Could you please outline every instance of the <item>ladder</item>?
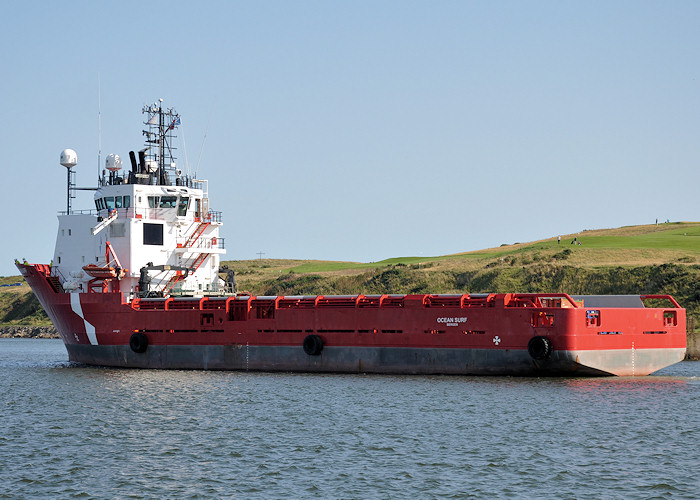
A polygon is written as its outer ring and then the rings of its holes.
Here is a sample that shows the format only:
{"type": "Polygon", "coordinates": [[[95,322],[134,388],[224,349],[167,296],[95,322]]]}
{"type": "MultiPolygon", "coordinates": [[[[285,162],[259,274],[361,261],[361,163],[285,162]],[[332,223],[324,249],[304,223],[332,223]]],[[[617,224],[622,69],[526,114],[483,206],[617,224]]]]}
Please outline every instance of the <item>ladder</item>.
{"type": "MultiPolygon", "coordinates": [[[[202,221],[186,241],[183,247],[186,248],[193,246],[202,235],[206,229],[211,223],[207,221],[202,221]]],[[[179,270],[175,275],[171,276],[163,289],[165,293],[170,292],[178,282],[182,281],[184,277],[179,270]]],[[[192,264],[189,267],[192,274],[198,269],[209,254],[207,253],[198,253],[192,264]]]]}
{"type": "Polygon", "coordinates": [[[195,230],[185,243],[183,246],[186,247],[190,247],[195,244],[195,243],[203,233],[210,224],[210,222],[200,222],[199,226],[195,230]]]}
{"type": "Polygon", "coordinates": [[[91,229],[91,234],[96,235],[105,228],[115,220],[117,219],[118,215],[118,211],[114,208],[109,214],[109,216],[101,221],[101,222],[91,229]]]}
{"type": "Polygon", "coordinates": [[[163,290],[165,292],[170,292],[175,285],[180,281],[184,280],[184,276],[178,271],[175,275],[171,276],[171,277],[165,286],[163,290]]]}

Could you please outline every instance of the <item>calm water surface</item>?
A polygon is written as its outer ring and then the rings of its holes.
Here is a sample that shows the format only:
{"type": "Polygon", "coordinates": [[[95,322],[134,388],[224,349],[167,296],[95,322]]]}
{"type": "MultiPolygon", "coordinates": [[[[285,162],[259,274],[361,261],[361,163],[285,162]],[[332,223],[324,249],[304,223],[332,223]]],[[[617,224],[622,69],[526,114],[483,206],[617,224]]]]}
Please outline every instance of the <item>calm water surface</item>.
{"type": "Polygon", "coordinates": [[[683,362],[646,378],[561,379],[474,377],[273,374],[236,372],[162,371],[93,368],[70,364],[60,340],[0,340],[0,498],[469,498],[697,498],[700,494],[697,420],[700,415],[700,362],[683,362]]]}

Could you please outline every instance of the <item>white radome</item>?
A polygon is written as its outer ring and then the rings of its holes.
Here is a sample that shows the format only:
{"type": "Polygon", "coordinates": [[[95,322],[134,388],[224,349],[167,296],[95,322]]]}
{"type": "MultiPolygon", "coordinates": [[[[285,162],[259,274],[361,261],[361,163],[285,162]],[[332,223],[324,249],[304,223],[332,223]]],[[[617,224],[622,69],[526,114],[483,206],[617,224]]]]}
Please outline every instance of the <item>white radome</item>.
{"type": "Polygon", "coordinates": [[[115,172],[122,169],[122,161],[118,154],[109,154],[106,159],[106,169],[115,172]]]}
{"type": "Polygon", "coordinates": [[[69,169],[73,167],[77,164],[77,154],[74,150],[70,149],[64,149],[60,155],[60,164],[65,167],[69,169]]]}

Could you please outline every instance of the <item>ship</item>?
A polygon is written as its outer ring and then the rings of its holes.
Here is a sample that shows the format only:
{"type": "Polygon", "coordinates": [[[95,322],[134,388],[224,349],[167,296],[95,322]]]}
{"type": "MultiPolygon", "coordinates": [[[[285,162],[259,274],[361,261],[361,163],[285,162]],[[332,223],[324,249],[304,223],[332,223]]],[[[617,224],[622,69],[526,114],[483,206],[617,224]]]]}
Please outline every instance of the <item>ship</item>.
{"type": "Polygon", "coordinates": [[[343,373],[539,376],[645,376],[684,359],[686,347],[686,311],[669,295],[577,296],[564,293],[491,293],[312,296],[259,296],[235,290],[235,276],[221,277],[220,260],[226,251],[221,212],[211,210],[207,182],[177,168],[175,138],[181,122],[179,114],[160,100],[142,107],[144,149],[129,152],[130,168],[124,169],[119,155],[109,154],[102,169],[100,157],[96,188],[75,187],[76,151],[65,149],[59,161],[67,170],[67,206],[58,216],[58,231],[53,260],[48,264],[15,263],[60,334],[70,361],[87,365],[155,369],[234,370],[343,373]],[[78,189],[94,190],[94,208],[73,211],[71,203],[78,189]]]}

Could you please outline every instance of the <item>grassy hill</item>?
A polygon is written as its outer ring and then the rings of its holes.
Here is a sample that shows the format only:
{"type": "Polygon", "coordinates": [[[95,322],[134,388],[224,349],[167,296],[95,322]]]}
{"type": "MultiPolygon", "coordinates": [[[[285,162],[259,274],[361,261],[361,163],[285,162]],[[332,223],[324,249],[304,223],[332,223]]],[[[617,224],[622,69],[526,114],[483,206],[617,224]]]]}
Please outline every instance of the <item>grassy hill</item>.
{"type": "MultiPolygon", "coordinates": [[[[560,243],[554,238],[534,242],[505,244],[500,247],[451,255],[431,257],[400,257],[372,263],[268,259],[260,260],[228,261],[221,264],[235,271],[239,291],[248,291],[258,295],[288,295],[335,294],[507,292],[564,292],[572,294],[672,294],[687,310],[691,328],[700,329],[700,222],[683,222],[586,231],[570,235],[562,235],[560,243]],[[581,244],[571,244],[575,237],[581,244]]],[[[0,325],[17,324],[47,324],[48,320],[26,285],[19,287],[0,288],[0,325]]],[[[0,278],[0,284],[21,281],[20,277],[0,278]]]]}

